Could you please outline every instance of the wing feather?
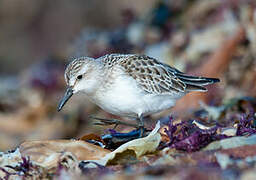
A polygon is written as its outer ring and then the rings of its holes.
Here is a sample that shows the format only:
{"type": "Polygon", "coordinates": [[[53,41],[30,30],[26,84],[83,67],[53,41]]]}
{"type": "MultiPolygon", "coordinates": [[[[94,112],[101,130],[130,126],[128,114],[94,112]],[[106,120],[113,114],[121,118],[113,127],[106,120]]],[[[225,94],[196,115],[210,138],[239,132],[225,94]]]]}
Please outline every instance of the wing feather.
{"type": "Polygon", "coordinates": [[[144,91],[154,94],[163,94],[180,93],[184,93],[185,91],[186,85],[180,79],[176,77],[175,73],[174,72],[176,71],[166,69],[166,65],[160,62],[153,58],[143,55],[135,55],[128,57],[125,59],[120,61],[120,63],[127,73],[134,78],[144,91]]]}
{"type": "Polygon", "coordinates": [[[101,58],[106,66],[110,68],[116,65],[121,66],[127,74],[134,78],[138,84],[145,92],[153,94],[175,94],[185,93],[193,91],[207,91],[207,89],[203,86],[219,82],[219,79],[193,76],[188,75],[166,64],[162,63],[155,59],[144,55],[140,55],[130,54],[126,55],[118,54],[109,54],[111,55],[106,55],[101,58]]]}

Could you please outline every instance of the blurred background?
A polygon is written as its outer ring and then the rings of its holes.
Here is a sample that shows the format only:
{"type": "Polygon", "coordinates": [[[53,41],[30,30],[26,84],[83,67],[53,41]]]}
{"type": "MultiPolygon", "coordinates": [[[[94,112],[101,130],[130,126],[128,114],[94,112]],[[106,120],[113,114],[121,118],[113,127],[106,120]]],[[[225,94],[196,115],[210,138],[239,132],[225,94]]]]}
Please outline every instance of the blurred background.
{"type": "Polygon", "coordinates": [[[104,131],[104,127],[93,126],[89,115],[94,115],[98,117],[113,118],[115,117],[101,110],[81,95],[73,96],[60,113],[56,112],[57,103],[65,91],[64,72],[65,67],[72,58],[82,56],[98,57],[108,53],[136,53],[149,55],[182,71],[192,74],[220,78],[222,82],[217,85],[209,87],[209,92],[204,94],[198,93],[190,94],[179,101],[174,109],[149,117],[153,119],[158,119],[172,113],[178,116],[191,113],[191,109],[200,108],[198,101],[215,106],[219,105],[231,98],[243,96],[256,96],[256,2],[252,0],[162,0],[104,0],[78,0],[74,1],[64,0],[39,0],[35,1],[17,0],[0,0],[0,152],[14,148],[26,140],[70,138],[77,138],[92,132],[99,134],[104,131]]]}

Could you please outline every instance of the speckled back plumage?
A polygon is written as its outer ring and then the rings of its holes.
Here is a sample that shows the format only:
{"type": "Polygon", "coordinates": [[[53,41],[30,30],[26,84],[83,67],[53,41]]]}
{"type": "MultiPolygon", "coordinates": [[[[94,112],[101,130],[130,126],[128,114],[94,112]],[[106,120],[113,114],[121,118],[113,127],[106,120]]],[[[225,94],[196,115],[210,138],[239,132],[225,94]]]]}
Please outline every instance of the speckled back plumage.
{"type": "Polygon", "coordinates": [[[122,67],[127,74],[135,79],[138,84],[145,92],[153,94],[166,94],[181,93],[185,93],[191,91],[207,91],[203,86],[216,82],[216,79],[212,78],[197,77],[186,75],[178,70],[163,63],[162,63],[155,59],[144,55],[136,55],[130,54],[126,55],[118,54],[110,54],[101,57],[103,64],[109,68],[112,68],[116,66],[122,67]]]}
{"type": "Polygon", "coordinates": [[[118,65],[122,62],[121,61],[130,57],[134,55],[130,54],[125,54],[127,55],[119,54],[107,54],[99,58],[105,67],[109,68],[107,69],[114,67],[112,66],[118,65]]]}
{"type": "Polygon", "coordinates": [[[175,73],[175,69],[168,69],[166,66],[155,59],[144,55],[135,55],[121,61],[120,64],[124,67],[126,72],[135,79],[142,88],[148,93],[161,94],[173,92],[177,93],[186,91],[185,90],[185,84],[175,76],[174,71],[175,73]]]}

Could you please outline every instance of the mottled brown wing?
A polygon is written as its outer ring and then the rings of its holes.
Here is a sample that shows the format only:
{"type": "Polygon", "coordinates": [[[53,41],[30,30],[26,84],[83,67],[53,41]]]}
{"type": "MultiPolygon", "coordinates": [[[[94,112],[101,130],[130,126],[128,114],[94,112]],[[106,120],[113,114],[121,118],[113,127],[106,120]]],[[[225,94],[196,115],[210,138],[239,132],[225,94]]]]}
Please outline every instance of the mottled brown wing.
{"type": "Polygon", "coordinates": [[[142,89],[148,93],[155,94],[163,94],[184,93],[185,91],[186,86],[175,74],[176,71],[179,72],[178,70],[174,69],[167,65],[160,62],[153,58],[143,55],[133,55],[126,58],[123,58],[119,63],[120,65],[124,67],[125,71],[136,80],[138,84],[142,87],[142,89]]]}

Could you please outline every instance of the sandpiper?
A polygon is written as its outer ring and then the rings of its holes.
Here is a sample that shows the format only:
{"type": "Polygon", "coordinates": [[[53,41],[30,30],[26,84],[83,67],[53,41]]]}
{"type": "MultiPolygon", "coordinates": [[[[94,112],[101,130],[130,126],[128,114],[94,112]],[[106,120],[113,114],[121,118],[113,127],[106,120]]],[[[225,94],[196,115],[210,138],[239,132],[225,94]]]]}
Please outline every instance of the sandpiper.
{"type": "Polygon", "coordinates": [[[127,54],[109,54],[96,59],[88,57],[80,57],[73,60],[67,67],[65,71],[65,80],[68,87],[64,96],[57,107],[59,112],[74,93],[82,92],[93,102],[106,111],[112,114],[125,117],[129,117],[137,119],[139,127],[143,127],[143,117],[155,113],[165,110],[175,105],[176,100],[188,93],[194,91],[200,91],[204,92],[208,90],[203,86],[219,82],[219,79],[213,78],[199,77],[187,75],[180,71],[151,57],[145,55],[127,54]]]}

